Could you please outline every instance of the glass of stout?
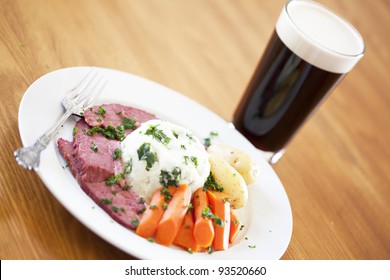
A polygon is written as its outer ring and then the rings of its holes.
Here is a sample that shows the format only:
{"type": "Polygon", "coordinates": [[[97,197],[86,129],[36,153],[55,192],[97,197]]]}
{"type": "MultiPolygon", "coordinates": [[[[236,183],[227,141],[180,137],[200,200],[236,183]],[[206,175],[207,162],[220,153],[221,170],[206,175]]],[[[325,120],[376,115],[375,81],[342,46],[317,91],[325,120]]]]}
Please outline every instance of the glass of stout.
{"type": "Polygon", "coordinates": [[[365,51],[365,44],[359,32],[348,22],[322,5],[308,0],[291,0],[286,3],[277,21],[275,28],[264,53],[254,73],[234,114],[232,123],[248,140],[265,153],[268,161],[272,164],[276,163],[284,152],[286,146],[296,132],[314,110],[356,64],[362,57],[365,51]]]}

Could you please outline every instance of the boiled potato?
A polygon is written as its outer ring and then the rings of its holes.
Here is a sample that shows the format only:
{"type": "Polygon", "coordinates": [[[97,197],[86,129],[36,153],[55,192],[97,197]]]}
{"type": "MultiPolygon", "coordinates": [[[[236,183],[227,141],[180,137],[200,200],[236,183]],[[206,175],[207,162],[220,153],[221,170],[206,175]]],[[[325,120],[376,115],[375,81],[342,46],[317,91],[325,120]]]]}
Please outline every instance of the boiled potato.
{"type": "Polygon", "coordinates": [[[224,193],[228,195],[232,207],[236,209],[244,207],[246,205],[248,198],[248,190],[245,181],[241,175],[229,164],[221,157],[217,155],[211,153],[209,156],[210,168],[216,182],[224,189],[224,193]]]}
{"type": "Polygon", "coordinates": [[[225,160],[243,177],[245,181],[248,185],[252,183],[256,178],[258,174],[258,169],[254,160],[247,154],[240,150],[226,145],[218,144],[212,144],[208,149],[209,154],[213,154],[223,158],[225,160]]]}

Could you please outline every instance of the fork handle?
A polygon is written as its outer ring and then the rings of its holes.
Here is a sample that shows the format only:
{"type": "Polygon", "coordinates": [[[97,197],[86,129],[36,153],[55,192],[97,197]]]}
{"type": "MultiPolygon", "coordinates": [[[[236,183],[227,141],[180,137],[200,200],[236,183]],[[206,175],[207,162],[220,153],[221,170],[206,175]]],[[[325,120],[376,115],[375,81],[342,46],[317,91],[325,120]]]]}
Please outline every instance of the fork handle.
{"type": "Polygon", "coordinates": [[[60,128],[73,112],[75,110],[69,109],[58,119],[51,129],[50,129],[40,137],[37,140],[32,146],[20,148],[14,152],[17,161],[21,166],[30,170],[37,170],[39,165],[41,152],[46,149],[46,148],[50,142],[57,133],[60,128]]]}

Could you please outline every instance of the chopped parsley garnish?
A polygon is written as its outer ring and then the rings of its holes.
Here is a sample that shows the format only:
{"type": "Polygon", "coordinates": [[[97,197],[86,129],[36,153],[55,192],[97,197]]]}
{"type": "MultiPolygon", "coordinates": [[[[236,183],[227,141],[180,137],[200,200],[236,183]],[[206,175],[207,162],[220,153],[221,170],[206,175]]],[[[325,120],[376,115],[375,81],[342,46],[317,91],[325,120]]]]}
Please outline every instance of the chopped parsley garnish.
{"type": "Polygon", "coordinates": [[[102,106],[99,106],[97,113],[97,114],[102,115],[103,115],[107,112],[106,111],[102,106]]]}
{"type": "Polygon", "coordinates": [[[117,129],[116,134],[116,139],[120,140],[121,142],[125,137],[124,127],[122,124],[121,126],[117,126],[116,129],[117,129]]]}
{"type": "Polygon", "coordinates": [[[124,191],[127,191],[131,189],[133,187],[131,186],[127,185],[122,188],[124,191]]]}
{"type": "Polygon", "coordinates": [[[112,204],[112,199],[102,198],[101,201],[103,204],[107,205],[112,204]]]}
{"type": "Polygon", "coordinates": [[[131,118],[124,117],[122,121],[124,129],[128,130],[129,129],[133,129],[137,126],[135,126],[136,122],[134,119],[129,119],[131,118]]]}
{"type": "Polygon", "coordinates": [[[169,186],[178,186],[181,179],[181,170],[179,167],[175,167],[172,171],[173,172],[164,171],[166,170],[161,170],[159,178],[159,182],[163,185],[162,186],[168,187],[169,186]]]}
{"type": "Polygon", "coordinates": [[[104,130],[104,129],[98,126],[95,126],[88,130],[83,130],[83,133],[87,135],[91,136],[96,132],[103,132],[104,130]]]}
{"type": "Polygon", "coordinates": [[[104,128],[97,126],[93,127],[90,129],[86,131],[84,129],[83,133],[90,136],[94,135],[94,133],[100,133],[105,137],[109,139],[116,139],[120,141],[122,141],[123,140],[125,135],[124,132],[121,131],[116,129],[113,125],[109,124],[106,128],[104,128]]]}
{"type": "MultiPolygon", "coordinates": [[[[111,124],[107,125],[107,127],[105,128],[98,126],[92,127],[92,128],[88,130],[84,130],[83,132],[88,135],[91,136],[95,133],[100,133],[105,137],[112,140],[115,139],[121,141],[123,141],[126,135],[125,132],[126,129],[134,129],[136,121],[132,119],[125,117],[123,119],[123,124],[116,127],[115,127],[111,124]]],[[[100,118],[96,121],[100,122],[103,120],[100,118]]]]}
{"type": "Polygon", "coordinates": [[[212,173],[210,171],[210,173],[205,183],[204,184],[204,190],[210,189],[221,192],[223,191],[223,187],[222,187],[216,183],[215,178],[214,178],[212,173]]]}
{"type": "Polygon", "coordinates": [[[202,211],[201,215],[202,215],[203,218],[208,219],[212,219],[214,216],[209,207],[205,207],[202,211]]]}
{"type": "Polygon", "coordinates": [[[190,158],[193,163],[195,166],[196,167],[198,167],[198,158],[194,156],[191,156],[190,158]]]}
{"type": "Polygon", "coordinates": [[[118,159],[116,158],[121,158],[122,154],[122,150],[118,148],[117,147],[114,151],[113,155],[112,156],[113,160],[118,159]]]}
{"type": "Polygon", "coordinates": [[[92,143],[93,145],[90,147],[92,151],[94,151],[96,154],[98,151],[98,146],[97,148],[96,144],[92,143]]]}
{"type": "Polygon", "coordinates": [[[206,148],[207,147],[211,146],[211,138],[207,137],[209,138],[205,138],[203,142],[203,144],[206,148]]]}
{"type": "Polygon", "coordinates": [[[224,226],[224,221],[216,215],[212,213],[212,212],[209,207],[205,207],[202,211],[201,213],[202,217],[206,219],[210,219],[213,220],[214,225],[219,226],[224,226]]]}
{"type": "Polygon", "coordinates": [[[162,206],[163,210],[165,211],[167,209],[168,205],[168,203],[164,202],[162,206]]]}
{"type": "Polygon", "coordinates": [[[216,132],[211,131],[209,134],[209,137],[205,138],[203,141],[203,143],[205,147],[209,147],[212,143],[212,139],[218,136],[218,133],[216,132]]]}
{"type": "Polygon", "coordinates": [[[139,225],[139,220],[136,218],[132,220],[132,224],[135,228],[136,227],[139,225]]]}
{"type": "Polygon", "coordinates": [[[193,141],[194,141],[193,135],[189,133],[186,133],[187,138],[188,138],[193,141]]]}
{"type": "Polygon", "coordinates": [[[75,136],[78,131],[78,127],[74,127],[73,132],[72,130],[72,135],[75,136]]]}
{"type": "Polygon", "coordinates": [[[165,188],[161,188],[160,193],[164,196],[164,200],[165,202],[169,202],[171,200],[172,196],[172,195],[169,190],[168,187],[163,187],[165,188]]]}
{"type": "Polygon", "coordinates": [[[188,162],[190,161],[195,165],[193,166],[198,167],[198,158],[194,156],[183,156],[184,160],[184,164],[187,165],[188,165],[188,162]]]}
{"type": "Polygon", "coordinates": [[[214,225],[219,226],[224,226],[224,221],[216,215],[214,215],[214,220],[213,218],[214,222],[214,225]]]}
{"type": "Polygon", "coordinates": [[[125,164],[123,173],[126,174],[130,174],[132,170],[132,159],[131,159],[125,164]]]}
{"type": "Polygon", "coordinates": [[[123,177],[123,173],[118,173],[114,175],[109,177],[106,181],[106,185],[111,186],[119,182],[123,177]]]}
{"type": "Polygon", "coordinates": [[[116,139],[117,134],[117,130],[116,129],[113,125],[109,124],[105,129],[103,132],[103,134],[106,138],[111,139],[116,139]]]}
{"type": "Polygon", "coordinates": [[[163,131],[163,130],[157,128],[158,125],[152,125],[146,130],[145,135],[149,135],[151,136],[161,143],[165,145],[166,145],[170,142],[171,138],[168,137],[163,131]]]}
{"type": "Polygon", "coordinates": [[[150,146],[151,146],[150,143],[143,143],[139,148],[137,151],[139,160],[145,160],[146,162],[146,170],[149,171],[153,165],[154,163],[158,161],[157,153],[156,152],[152,152],[150,146]]]}
{"type": "Polygon", "coordinates": [[[111,206],[111,209],[116,213],[118,213],[119,209],[119,208],[115,206],[111,206]]]}

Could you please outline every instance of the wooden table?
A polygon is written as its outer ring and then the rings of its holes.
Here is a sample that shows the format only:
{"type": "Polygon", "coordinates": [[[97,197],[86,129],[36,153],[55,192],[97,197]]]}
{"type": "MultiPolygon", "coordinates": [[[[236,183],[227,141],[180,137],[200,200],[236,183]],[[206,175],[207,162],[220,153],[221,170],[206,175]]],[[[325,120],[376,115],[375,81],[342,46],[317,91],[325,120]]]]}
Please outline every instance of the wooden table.
{"type": "MultiPolygon", "coordinates": [[[[123,259],[132,258],[101,239],[75,219],[49,192],[36,174],[18,167],[12,154],[21,144],[18,128],[18,109],[22,96],[29,85],[42,75],[59,68],[82,65],[93,65],[118,69],[142,76],[167,86],[193,99],[214,111],[226,120],[230,119],[236,106],[263,51],[285,0],[263,1],[256,0],[208,1],[177,0],[163,1],[125,1],[61,0],[53,1],[1,0],[0,9],[0,136],[0,259],[123,259]]],[[[390,103],[389,50],[390,6],[387,0],[366,1],[320,0],[325,4],[349,19],[361,33],[366,41],[367,51],[363,59],[306,124],[290,144],[285,155],[274,168],[283,183],[291,203],[294,223],[292,240],[282,259],[390,259],[390,103]]]]}

